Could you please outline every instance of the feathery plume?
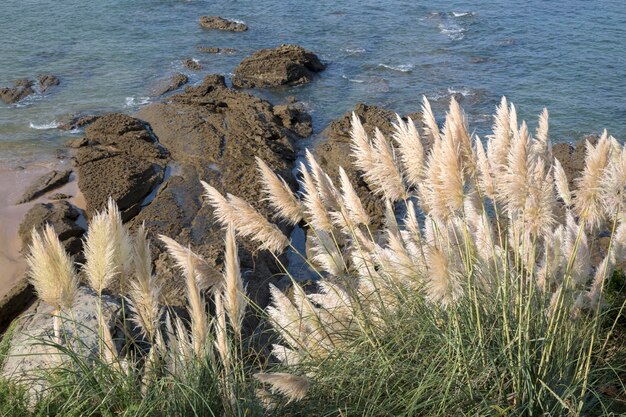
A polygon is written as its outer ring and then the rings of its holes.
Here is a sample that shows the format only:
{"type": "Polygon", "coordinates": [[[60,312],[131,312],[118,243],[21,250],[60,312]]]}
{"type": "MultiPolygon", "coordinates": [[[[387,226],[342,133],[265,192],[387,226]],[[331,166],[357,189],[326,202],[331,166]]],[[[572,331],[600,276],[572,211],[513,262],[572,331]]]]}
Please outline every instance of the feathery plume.
{"type": "Polygon", "coordinates": [[[387,199],[391,201],[395,201],[406,198],[407,194],[402,175],[398,169],[398,165],[395,159],[395,156],[389,143],[380,130],[376,127],[374,138],[374,151],[375,153],[373,166],[363,174],[365,180],[375,193],[382,194],[387,199]]]}
{"type": "Polygon", "coordinates": [[[141,225],[136,232],[134,250],[135,279],[131,281],[128,294],[131,301],[131,308],[133,312],[133,320],[139,328],[144,336],[152,343],[154,342],[159,325],[159,321],[161,316],[161,309],[159,306],[159,301],[161,293],[161,285],[158,283],[157,278],[152,272],[152,266],[149,241],[148,243],[145,227],[141,225]]]}
{"type": "Polygon", "coordinates": [[[309,218],[309,222],[316,230],[330,232],[334,229],[327,210],[323,203],[313,179],[311,175],[306,168],[304,164],[300,163],[300,171],[302,175],[303,203],[306,209],[306,213],[309,218]]]}
{"type": "Polygon", "coordinates": [[[557,158],[554,158],[554,169],[555,185],[560,198],[561,198],[567,207],[571,206],[572,201],[571,197],[571,193],[569,188],[569,184],[567,176],[560,162],[557,158]]]}
{"type": "Polygon", "coordinates": [[[621,148],[617,151],[614,151],[612,160],[608,165],[603,174],[600,180],[601,196],[606,213],[609,218],[613,219],[622,214],[626,208],[626,148],[621,148]]]}
{"type": "Polygon", "coordinates": [[[225,370],[230,370],[231,360],[230,348],[228,344],[227,336],[226,315],[225,311],[224,311],[223,296],[220,291],[216,291],[214,295],[216,320],[214,321],[215,335],[215,345],[225,370]]]}
{"type": "Polygon", "coordinates": [[[114,240],[113,244],[114,250],[114,264],[116,265],[117,277],[120,281],[120,290],[125,292],[126,286],[126,279],[132,268],[133,260],[132,251],[133,253],[132,240],[127,229],[123,224],[120,212],[114,200],[109,196],[106,212],[109,218],[109,223],[112,228],[114,240]]]}
{"type": "Polygon", "coordinates": [[[454,266],[450,264],[451,260],[449,256],[442,250],[435,247],[429,247],[426,254],[429,270],[426,285],[426,297],[430,302],[438,304],[445,308],[456,301],[461,296],[462,290],[461,282],[454,266]]]}
{"type": "Polygon", "coordinates": [[[340,276],[344,274],[345,270],[345,262],[341,252],[329,234],[321,230],[319,231],[316,230],[311,236],[311,250],[314,255],[312,259],[314,262],[321,266],[323,270],[334,276],[340,276]]]}
{"type": "Polygon", "coordinates": [[[224,293],[224,306],[235,334],[241,336],[241,327],[247,303],[240,268],[235,237],[235,232],[232,226],[228,226],[226,234],[225,245],[224,280],[225,284],[224,293]]]}
{"type": "Polygon", "coordinates": [[[363,172],[367,172],[373,169],[374,165],[374,151],[367,134],[358,116],[353,111],[351,119],[351,151],[355,161],[355,166],[363,172]]]}
{"type": "Polygon", "coordinates": [[[439,140],[439,127],[433,114],[432,109],[428,100],[425,95],[422,98],[422,109],[423,121],[426,127],[425,130],[426,133],[434,144],[439,140]]]}
{"type": "Polygon", "coordinates": [[[302,325],[302,319],[299,312],[294,306],[286,295],[273,285],[269,285],[272,303],[267,309],[268,316],[271,318],[274,327],[287,342],[294,348],[299,348],[305,346],[304,335],[302,325]]]}
{"type": "Polygon", "coordinates": [[[305,377],[284,373],[257,373],[253,375],[259,382],[269,384],[271,388],[272,393],[280,393],[288,399],[288,403],[301,400],[305,397],[310,385],[309,380],[305,377]]]}
{"type": "Polygon", "coordinates": [[[368,225],[370,221],[369,216],[365,210],[345,171],[342,167],[339,167],[340,178],[343,204],[347,211],[348,216],[353,223],[357,225],[359,224],[368,225]]]}
{"type": "Polygon", "coordinates": [[[322,170],[312,153],[307,148],[305,151],[305,155],[307,162],[311,168],[311,173],[319,194],[324,204],[328,207],[334,210],[340,210],[340,203],[339,205],[340,198],[339,193],[329,176],[322,170]]]}
{"type": "Polygon", "coordinates": [[[258,157],[255,157],[259,171],[262,176],[263,191],[268,195],[267,200],[274,210],[276,214],[290,225],[294,225],[300,222],[302,218],[302,206],[285,181],[285,180],[276,174],[269,168],[265,162],[258,157]]]}
{"type": "Polygon", "coordinates": [[[174,240],[164,235],[159,235],[159,239],[164,243],[168,252],[174,259],[177,265],[186,276],[191,272],[186,269],[192,265],[195,279],[200,290],[204,291],[214,286],[222,283],[222,278],[208,263],[204,258],[194,252],[189,248],[183,246],[174,240]]]}
{"type": "Polygon", "coordinates": [[[63,248],[52,226],[47,224],[40,234],[36,229],[32,229],[32,237],[27,258],[29,269],[29,278],[39,298],[57,310],[71,307],[78,287],[78,281],[72,261],[63,248]]]}
{"type": "Polygon", "coordinates": [[[395,130],[393,137],[398,144],[400,153],[404,176],[409,184],[415,187],[421,183],[424,173],[424,150],[417,130],[413,121],[409,118],[406,124],[400,116],[396,114],[397,122],[394,126],[395,130]]]}
{"type": "Polygon", "coordinates": [[[119,272],[116,263],[115,232],[115,228],[111,223],[111,219],[106,212],[102,212],[93,216],[90,222],[87,237],[84,243],[84,253],[86,262],[83,268],[90,286],[100,295],[112,282],[119,272]]]}
{"type": "Polygon", "coordinates": [[[587,141],[586,146],[585,166],[581,176],[576,182],[577,186],[574,195],[574,209],[578,215],[586,220],[586,224],[589,229],[594,229],[600,226],[604,220],[605,215],[604,210],[603,203],[601,199],[601,180],[603,172],[607,165],[609,158],[611,148],[611,143],[608,139],[606,129],[595,147],[587,141]]]}
{"type": "Polygon", "coordinates": [[[549,124],[548,120],[549,118],[548,111],[545,107],[542,113],[539,117],[539,121],[534,141],[532,147],[532,152],[534,156],[541,159],[545,162],[549,162],[552,158],[551,153],[551,148],[549,138],[549,124]]]}
{"type": "Polygon", "coordinates": [[[185,281],[188,300],[188,308],[191,319],[191,332],[195,354],[199,356],[204,352],[208,330],[205,302],[201,294],[197,281],[197,274],[195,268],[195,263],[190,252],[188,253],[186,265],[182,268],[185,272],[185,281]]]}

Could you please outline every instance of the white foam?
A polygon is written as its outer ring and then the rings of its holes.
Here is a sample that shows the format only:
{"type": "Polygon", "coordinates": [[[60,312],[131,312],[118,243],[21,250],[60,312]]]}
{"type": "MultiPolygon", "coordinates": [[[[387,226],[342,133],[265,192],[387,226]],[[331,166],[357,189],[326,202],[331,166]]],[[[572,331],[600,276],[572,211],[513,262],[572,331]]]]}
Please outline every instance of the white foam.
{"type": "Polygon", "coordinates": [[[400,72],[407,73],[411,72],[413,68],[413,64],[404,64],[395,66],[383,64],[382,63],[377,66],[391,70],[400,72]]]}
{"type": "Polygon", "coordinates": [[[47,123],[40,124],[36,124],[32,122],[29,123],[29,127],[32,129],[41,130],[46,130],[55,129],[59,127],[60,123],[55,120],[54,121],[47,123]]]}
{"type": "Polygon", "coordinates": [[[467,30],[455,23],[443,22],[438,25],[438,27],[441,33],[446,35],[452,40],[460,40],[464,38],[464,33],[467,30]]]}
{"type": "Polygon", "coordinates": [[[354,79],[347,77],[349,76],[343,75],[342,74],[342,78],[343,78],[351,82],[358,83],[364,83],[365,81],[366,80],[354,79]]]}
{"type": "Polygon", "coordinates": [[[150,97],[126,97],[125,102],[125,106],[128,107],[133,107],[143,105],[150,103],[150,97]]]}
{"type": "Polygon", "coordinates": [[[343,51],[351,55],[357,54],[361,54],[366,52],[367,51],[363,48],[344,48],[343,51]]]}
{"type": "Polygon", "coordinates": [[[452,12],[452,15],[455,17],[459,17],[474,16],[474,13],[472,12],[452,12]]]}

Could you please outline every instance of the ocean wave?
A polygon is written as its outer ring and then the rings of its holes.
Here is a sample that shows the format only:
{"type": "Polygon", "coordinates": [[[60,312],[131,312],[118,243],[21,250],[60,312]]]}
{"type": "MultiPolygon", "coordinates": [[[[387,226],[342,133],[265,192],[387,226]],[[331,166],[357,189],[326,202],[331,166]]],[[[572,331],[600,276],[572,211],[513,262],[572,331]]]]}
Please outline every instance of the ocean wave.
{"type": "Polygon", "coordinates": [[[465,17],[474,16],[474,12],[452,12],[452,15],[455,17],[465,17]]]}
{"type": "Polygon", "coordinates": [[[39,130],[46,130],[55,129],[59,127],[60,123],[55,120],[54,121],[47,123],[40,124],[36,124],[32,122],[29,123],[29,127],[32,129],[39,130]]]}
{"type": "Polygon", "coordinates": [[[462,40],[465,35],[466,29],[453,22],[441,22],[438,26],[441,33],[446,35],[452,40],[462,40]]]}
{"type": "Polygon", "coordinates": [[[132,107],[144,105],[150,103],[150,97],[126,97],[125,102],[125,106],[128,107],[132,107]]]}
{"type": "Polygon", "coordinates": [[[382,63],[377,66],[391,70],[406,73],[411,73],[414,66],[411,64],[403,64],[395,66],[383,64],[382,63]]]}
{"type": "Polygon", "coordinates": [[[359,54],[365,53],[367,51],[363,48],[343,48],[342,50],[346,53],[350,55],[359,54]]]}
{"type": "Polygon", "coordinates": [[[354,83],[365,83],[365,80],[353,78],[349,78],[348,76],[344,75],[342,75],[342,78],[354,83]]]}

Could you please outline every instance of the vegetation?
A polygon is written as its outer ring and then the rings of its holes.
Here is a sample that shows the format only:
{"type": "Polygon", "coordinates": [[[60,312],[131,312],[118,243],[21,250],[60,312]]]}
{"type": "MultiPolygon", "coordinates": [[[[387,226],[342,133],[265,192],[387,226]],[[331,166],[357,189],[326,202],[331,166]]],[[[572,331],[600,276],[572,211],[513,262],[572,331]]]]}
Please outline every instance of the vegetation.
{"type": "Polygon", "coordinates": [[[301,192],[297,195],[262,160],[256,160],[268,202],[281,222],[305,226],[310,242],[310,255],[301,254],[316,276],[316,291],[307,292],[294,281],[290,295],[271,286],[272,304],[264,312],[281,342],[272,346],[272,359],[249,354],[242,322],[245,312],[258,307],[248,304],[238,262],[235,233],[277,256],[287,249],[298,252],[282,232],[240,197],[222,194],[205,182],[206,195],[227,235],[223,277],[211,276],[202,257],[165,236],[161,237],[186,281],[189,321],[160,306],[160,282],[152,271],[149,245],[142,227],[131,237],[113,203],[92,219],[85,245],[86,262],[81,272],[101,301],[103,291],[115,283],[123,294],[121,319],[131,331],[121,341],[113,338],[101,302],[98,311],[98,345],[94,352],[82,352],[68,339],[71,326],[59,316],[70,309],[79,278],[50,228],[34,233],[30,257],[31,276],[38,295],[55,310],[53,337],[42,341],[61,352],[59,364],[38,375],[44,387],[35,397],[12,383],[0,383],[0,401],[9,414],[95,415],[275,415],[280,416],[617,415],[626,410],[625,283],[619,268],[626,257],[626,148],[605,132],[595,145],[588,143],[584,171],[572,183],[551,151],[546,110],[540,117],[536,134],[531,136],[525,123],[518,124],[515,108],[503,99],[497,110],[492,134],[485,143],[469,134],[462,108],[452,101],[441,131],[427,101],[423,101],[424,128],[421,134],[412,121],[398,118],[392,142],[377,130],[370,138],[355,115],[352,128],[352,150],[356,166],[385,211],[384,219],[374,218],[365,210],[345,171],[340,170],[338,188],[309,152],[301,168],[301,192]],[[610,237],[605,249],[599,246],[607,231],[610,237]]]}

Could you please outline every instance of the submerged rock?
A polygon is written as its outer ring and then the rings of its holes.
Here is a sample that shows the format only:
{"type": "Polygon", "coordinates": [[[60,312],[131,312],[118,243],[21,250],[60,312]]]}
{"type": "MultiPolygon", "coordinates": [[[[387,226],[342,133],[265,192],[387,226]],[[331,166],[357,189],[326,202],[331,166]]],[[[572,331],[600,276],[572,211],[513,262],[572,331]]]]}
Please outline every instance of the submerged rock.
{"type": "Polygon", "coordinates": [[[244,59],[235,70],[232,82],[235,87],[249,88],[260,87],[270,87],[284,85],[295,85],[309,83],[313,78],[313,74],[322,71],[326,68],[316,55],[297,45],[281,45],[280,47],[271,49],[263,49],[244,59]]]}
{"type": "Polygon", "coordinates": [[[176,73],[168,80],[156,89],[155,95],[159,96],[170,92],[178,89],[184,85],[188,83],[189,80],[187,76],[181,73],[176,73]]]}
{"type": "Polygon", "coordinates": [[[44,74],[37,77],[39,87],[41,92],[43,93],[47,91],[50,87],[56,86],[60,84],[60,79],[57,77],[53,75],[49,74],[44,74]]]}
{"type": "Polygon", "coordinates": [[[67,183],[73,170],[64,170],[60,171],[54,170],[35,180],[25,191],[17,204],[20,204],[31,201],[40,196],[53,189],[61,186],[67,183]]]}
{"type": "Polygon", "coordinates": [[[208,47],[198,46],[197,49],[199,52],[215,54],[232,54],[236,53],[236,49],[230,48],[208,47]]]}
{"type": "Polygon", "coordinates": [[[193,59],[189,58],[182,61],[183,66],[193,71],[198,71],[202,69],[202,67],[200,63],[193,59]]]}
{"type": "Polygon", "coordinates": [[[238,32],[243,32],[249,30],[246,24],[242,22],[238,22],[233,20],[226,19],[219,16],[201,16],[199,20],[200,26],[205,29],[211,29],[227,31],[238,32]]]}
{"type": "Polygon", "coordinates": [[[89,217],[106,205],[109,195],[115,200],[125,220],[132,218],[141,208],[142,201],[163,179],[167,151],[159,144],[146,125],[139,120],[123,114],[113,113],[102,116],[84,130],[89,144],[78,149],[75,161],[79,177],[78,184],[86,200],[86,209],[89,217]]]}
{"type": "Polygon", "coordinates": [[[14,104],[35,93],[32,87],[33,83],[27,79],[15,80],[12,87],[8,87],[0,88],[0,100],[4,101],[7,104],[14,104]]]}

